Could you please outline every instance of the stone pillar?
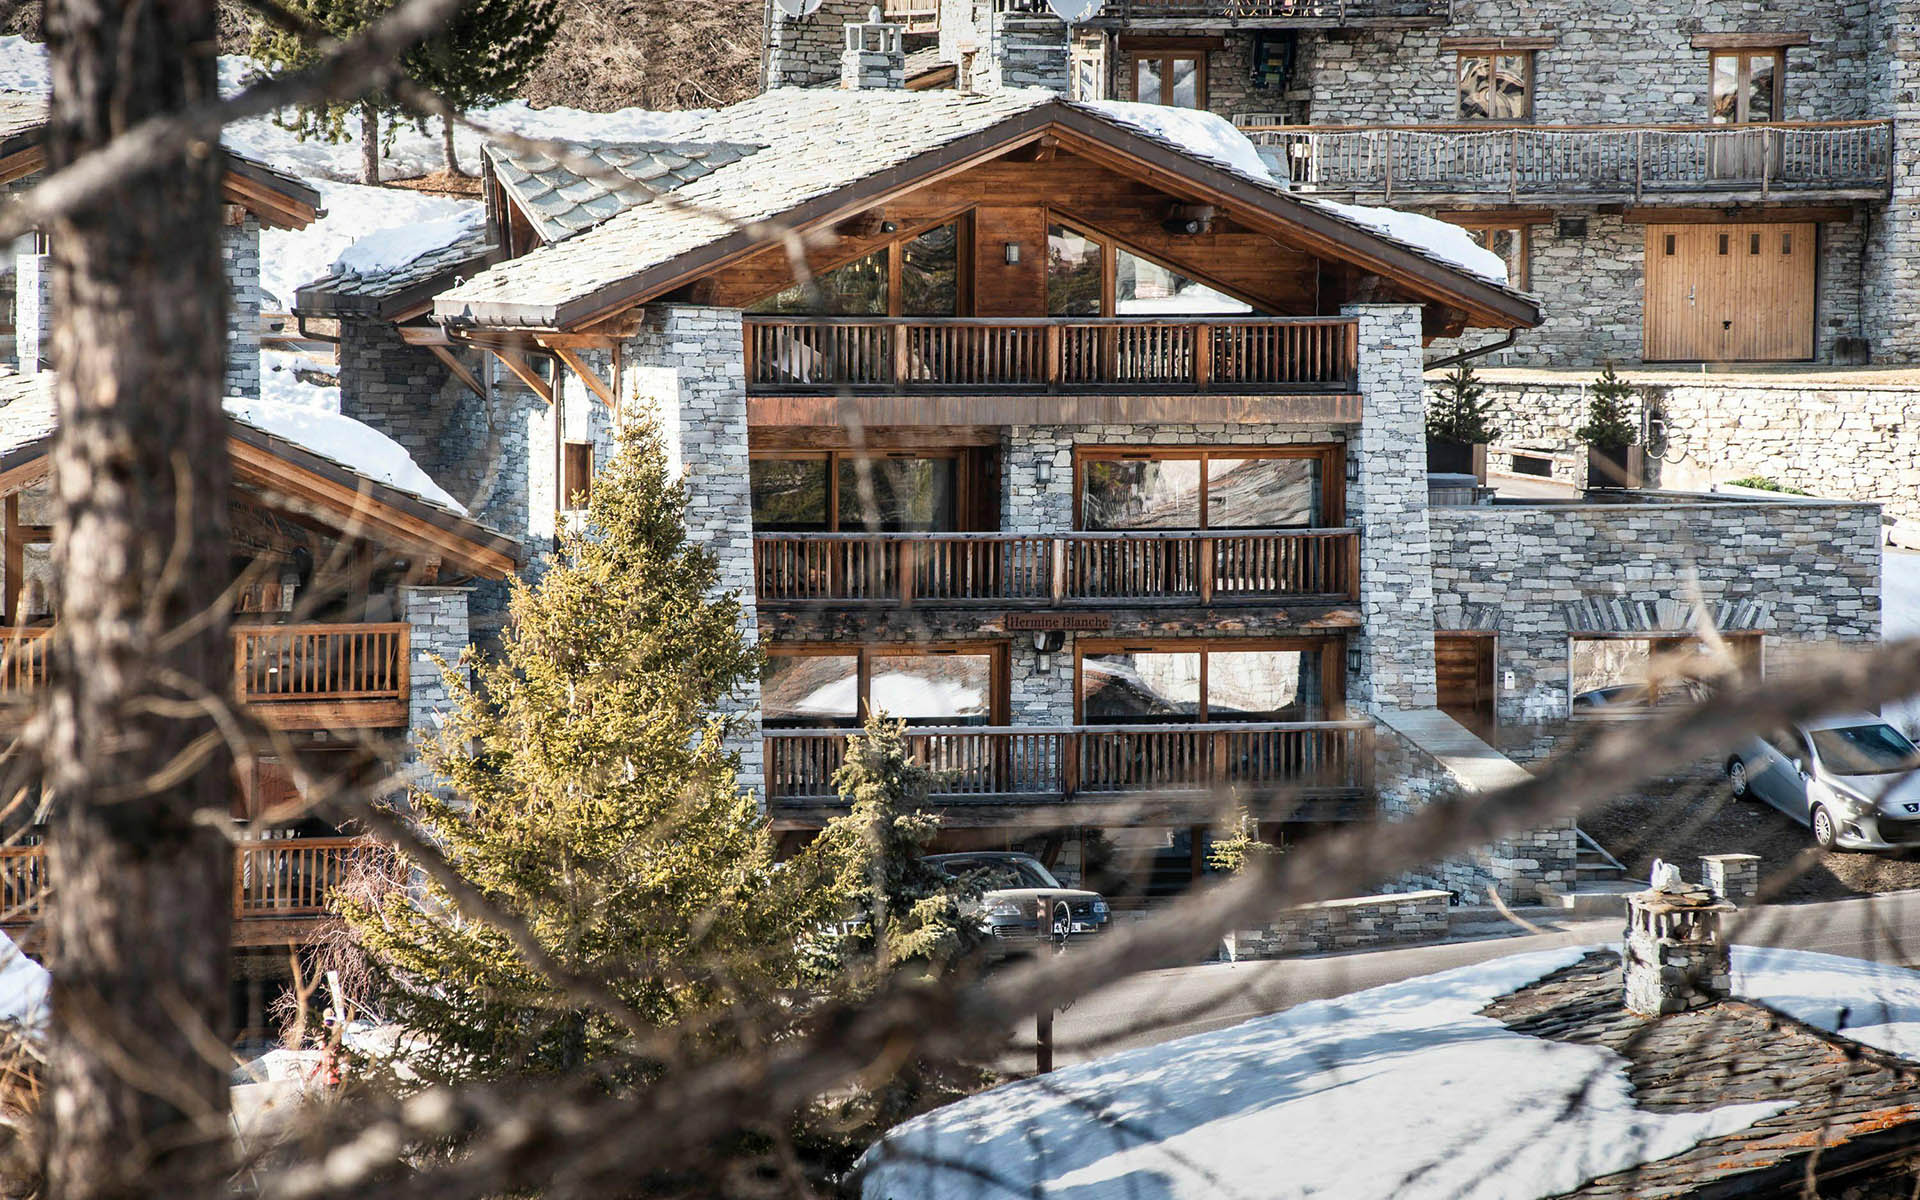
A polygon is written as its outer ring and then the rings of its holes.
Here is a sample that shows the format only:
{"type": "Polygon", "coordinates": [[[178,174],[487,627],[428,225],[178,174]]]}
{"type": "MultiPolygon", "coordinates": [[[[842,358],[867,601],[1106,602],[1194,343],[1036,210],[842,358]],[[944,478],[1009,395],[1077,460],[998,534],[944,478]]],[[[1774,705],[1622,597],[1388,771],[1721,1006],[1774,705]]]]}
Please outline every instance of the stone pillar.
{"type": "Polygon", "coordinates": [[[1892,191],[1887,205],[1870,207],[1861,294],[1862,323],[1873,362],[1920,362],[1920,0],[1883,0],[1876,6],[1881,26],[1870,37],[1869,77],[1875,110],[1869,115],[1893,118],[1892,191]]]}
{"type": "Polygon", "coordinates": [[[408,586],[403,588],[401,598],[403,617],[410,627],[409,672],[409,712],[410,738],[407,763],[418,764],[420,744],[440,736],[451,708],[451,697],[436,657],[452,667],[470,642],[468,615],[468,587],[408,586]]]}
{"type": "Polygon", "coordinates": [[[21,374],[33,374],[51,365],[52,291],[50,259],[44,238],[37,234],[27,234],[16,240],[14,246],[16,281],[16,361],[21,374]]]}
{"type": "Polygon", "coordinates": [[[1349,443],[1349,522],[1360,529],[1360,586],[1363,627],[1353,644],[1360,658],[1350,674],[1349,700],[1357,707],[1371,710],[1432,708],[1437,700],[1433,653],[1434,599],[1426,474],[1421,309],[1415,305],[1350,305],[1342,312],[1358,321],[1358,369],[1363,423],[1349,443]]]}
{"type": "Polygon", "coordinates": [[[1721,915],[1735,908],[1704,887],[1677,891],[1652,890],[1627,896],[1627,926],[1623,951],[1624,1005],[1628,1011],[1648,1017],[1707,1006],[1730,993],[1730,952],[1720,933],[1721,915]]]}
{"type": "Polygon", "coordinates": [[[837,85],[840,78],[843,26],[866,19],[874,0],[825,0],[817,11],[803,18],[788,17],[772,0],[765,0],[767,14],[764,82],[768,89],[787,86],[812,87],[837,85]]]}
{"type": "Polygon", "coordinates": [[[1070,91],[1070,58],[1068,26],[1049,13],[995,12],[989,19],[985,61],[975,65],[979,91],[1015,88],[1041,88],[1065,97],[1070,91]]]}
{"type": "Polygon", "coordinates": [[[1722,854],[1701,857],[1703,885],[1733,904],[1744,907],[1755,903],[1759,888],[1759,856],[1751,854],[1722,854]]]}
{"type": "Polygon", "coordinates": [[[261,226],[258,218],[235,205],[227,205],[221,233],[222,260],[229,286],[227,361],[225,381],[226,394],[258,399],[261,393],[262,381],[261,343],[263,296],[261,285],[261,226]]]}
{"type": "MultiPolygon", "coordinates": [[[[685,480],[688,538],[718,558],[717,590],[738,594],[745,639],[755,645],[759,639],[755,601],[746,396],[742,358],[743,333],[739,310],[673,305],[649,305],[639,332],[627,343],[623,404],[656,415],[671,469],[685,480]]],[[[739,718],[728,747],[741,757],[741,786],[765,798],[759,685],[756,679],[747,681],[721,705],[721,711],[739,718]]]]}
{"type": "Polygon", "coordinates": [[[844,89],[904,89],[905,83],[904,26],[880,20],[880,11],[876,6],[866,21],[849,23],[844,26],[844,42],[840,66],[840,86],[844,89]]]}

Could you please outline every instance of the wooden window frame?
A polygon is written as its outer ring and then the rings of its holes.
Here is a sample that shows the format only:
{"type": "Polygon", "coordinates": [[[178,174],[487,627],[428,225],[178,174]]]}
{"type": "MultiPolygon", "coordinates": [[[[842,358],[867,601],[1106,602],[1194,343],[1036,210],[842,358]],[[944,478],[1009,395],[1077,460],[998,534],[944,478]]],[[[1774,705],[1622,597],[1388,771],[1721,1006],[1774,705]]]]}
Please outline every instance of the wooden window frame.
{"type": "Polygon", "coordinates": [[[1134,101],[1168,107],[1186,107],[1173,105],[1165,99],[1173,77],[1172,64],[1177,61],[1186,60],[1195,63],[1195,90],[1197,103],[1192,111],[1209,111],[1208,63],[1210,52],[1204,49],[1176,48],[1151,48],[1141,47],[1127,50],[1127,69],[1131,95],[1134,101]],[[1140,95],[1140,64],[1153,60],[1160,64],[1161,99],[1148,100],[1140,95]]]}
{"type": "MultiPolygon", "coordinates": [[[[902,280],[905,248],[913,240],[948,225],[956,226],[955,316],[973,316],[974,273],[973,209],[969,208],[951,215],[915,224],[890,236],[891,240],[822,265],[811,273],[817,278],[859,261],[884,252],[887,256],[888,317],[901,317],[904,297],[902,280]]],[[[788,282],[750,299],[740,306],[748,314],[797,283],[790,277],[788,282]]]]}
{"type": "Polygon", "coordinates": [[[1010,638],[954,642],[926,643],[771,643],[763,645],[767,657],[854,657],[856,661],[857,720],[864,723],[871,714],[872,659],[877,656],[896,657],[920,657],[987,656],[989,660],[989,726],[1007,726],[1010,718],[1010,638]]]}
{"type": "Polygon", "coordinates": [[[564,441],[562,453],[561,511],[576,512],[586,509],[591,498],[594,469],[594,447],[591,441],[571,439],[564,441]]]}
{"type": "Polygon", "coordinates": [[[1075,446],[1073,454],[1073,526],[1076,531],[1084,530],[1083,503],[1085,464],[1096,461],[1199,460],[1201,467],[1200,532],[1209,528],[1205,493],[1210,457],[1319,459],[1321,463],[1321,525],[1307,528],[1343,528],[1346,520],[1345,471],[1346,445],[1337,442],[1304,444],[1280,447],[1219,445],[1199,446],[1075,446]]]}
{"type": "MultiPolygon", "coordinates": [[[[1265,303],[1206,276],[1195,273],[1194,268],[1174,264],[1103,232],[1098,232],[1083,223],[1048,207],[1042,210],[1043,255],[1046,242],[1055,227],[1063,229],[1095,245],[1099,250],[1101,273],[1100,320],[1116,316],[1118,255],[1122,252],[1189,280],[1223,296],[1248,305],[1253,316],[1269,311],[1265,303]]],[[[1043,274],[1043,305],[1050,312],[1050,280],[1043,274]]],[[[1179,314],[1172,314],[1173,319],[1180,319],[1179,314]]],[[[1185,319],[1205,319],[1190,316],[1185,319]]]]}
{"type": "Polygon", "coordinates": [[[4,602],[0,604],[0,617],[9,627],[25,623],[19,605],[23,592],[25,546],[30,545],[50,545],[53,541],[53,527],[25,525],[19,521],[20,496],[18,491],[7,494],[4,500],[4,530],[0,534],[4,539],[4,547],[0,552],[4,557],[4,602]]]}
{"type": "MultiPolygon", "coordinates": [[[[883,459],[944,459],[953,462],[953,510],[956,524],[965,526],[967,514],[972,512],[971,471],[966,469],[965,458],[981,449],[975,446],[947,446],[922,448],[810,449],[749,450],[749,465],[758,461],[820,461],[826,464],[827,476],[828,520],[826,532],[840,532],[840,467],[842,460],[856,458],[883,459]]],[[[963,532],[958,529],[946,532],[963,532]]]]}
{"type": "MultiPolygon", "coordinates": [[[[1657,714],[1657,707],[1623,707],[1615,712],[1604,709],[1581,712],[1573,709],[1573,665],[1576,642],[1638,641],[1675,644],[1704,642],[1698,634],[1664,631],[1568,631],[1566,651],[1568,719],[1572,721],[1642,719],[1657,714]]],[[[1765,676],[1766,638],[1763,630],[1726,630],[1718,635],[1737,651],[1743,647],[1751,647],[1751,664],[1756,678],[1765,676]]]]}
{"type": "MultiPolygon", "coordinates": [[[[1455,48],[1452,52],[1455,57],[1452,84],[1456,122],[1464,124],[1501,126],[1532,123],[1536,114],[1537,49],[1530,46],[1469,45],[1455,48]],[[1460,82],[1464,61],[1475,58],[1492,59],[1500,57],[1520,57],[1525,63],[1525,111],[1521,116],[1513,118],[1469,117],[1462,112],[1460,104],[1460,82]]],[[[1494,76],[1490,61],[1488,73],[1489,82],[1494,76]]]]}
{"type": "Polygon", "coordinates": [[[1787,53],[1784,44],[1761,47],[1731,47],[1710,49],[1707,54],[1706,96],[1709,122],[1715,122],[1712,107],[1717,62],[1724,57],[1737,60],[1735,89],[1736,113],[1732,120],[1723,123],[1729,127],[1755,123],[1765,124],[1782,121],[1786,96],[1787,53]],[[1761,57],[1772,58],[1774,67],[1773,76],[1772,115],[1764,121],[1754,122],[1739,115],[1740,110],[1747,105],[1752,61],[1761,57]]]}
{"type": "Polygon", "coordinates": [[[1448,215],[1443,219],[1473,234],[1485,234],[1498,231],[1515,232],[1518,246],[1519,279],[1509,278],[1509,284],[1523,291],[1527,290],[1530,284],[1531,248],[1531,228],[1535,222],[1529,220],[1503,219],[1496,216],[1478,217],[1459,215],[1448,215]]]}
{"type": "Polygon", "coordinates": [[[1123,653],[1182,653],[1199,655],[1198,710],[1195,723],[1208,724],[1207,700],[1209,677],[1209,656],[1215,652],[1240,652],[1266,650],[1281,652],[1311,650],[1320,651],[1321,689],[1328,721],[1346,719],[1346,634],[1332,633],[1322,635],[1245,638],[1186,638],[1178,637],[1112,638],[1077,638],[1074,648],[1073,707],[1075,724],[1086,724],[1084,709],[1084,658],[1090,654],[1123,653]]]}

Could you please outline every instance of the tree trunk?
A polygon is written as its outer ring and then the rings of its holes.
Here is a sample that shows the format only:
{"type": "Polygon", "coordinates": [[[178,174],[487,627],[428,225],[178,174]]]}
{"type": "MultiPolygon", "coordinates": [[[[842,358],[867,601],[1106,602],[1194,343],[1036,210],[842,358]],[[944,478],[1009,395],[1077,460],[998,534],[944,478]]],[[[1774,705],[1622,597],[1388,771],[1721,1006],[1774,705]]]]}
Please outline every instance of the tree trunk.
{"type": "Polygon", "coordinates": [[[377,185],[380,181],[379,115],[372,103],[363,101],[361,105],[362,179],[364,184],[377,185]]]}
{"type": "MultiPolygon", "coordinates": [[[[58,899],[50,904],[53,1014],[46,1161],[49,1195],[60,1200],[212,1194],[229,1153],[227,1071],[212,1049],[228,1043],[232,851],[205,816],[227,812],[232,757],[206,714],[181,712],[197,689],[230,695],[231,645],[222,591],[229,578],[227,422],[221,408],[228,289],[221,258],[221,158],[190,148],[148,175],[130,175],[93,205],[61,215],[51,228],[58,431],[51,452],[58,631],[37,745],[54,808],[48,847],[58,899]]],[[[55,169],[110,141],[119,131],[217,95],[215,0],[51,0],[44,13],[53,82],[48,154],[55,169]]]]}
{"type": "Polygon", "coordinates": [[[443,117],[443,136],[442,140],[445,169],[450,176],[459,176],[463,174],[456,153],[452,119],[443,117]]]}

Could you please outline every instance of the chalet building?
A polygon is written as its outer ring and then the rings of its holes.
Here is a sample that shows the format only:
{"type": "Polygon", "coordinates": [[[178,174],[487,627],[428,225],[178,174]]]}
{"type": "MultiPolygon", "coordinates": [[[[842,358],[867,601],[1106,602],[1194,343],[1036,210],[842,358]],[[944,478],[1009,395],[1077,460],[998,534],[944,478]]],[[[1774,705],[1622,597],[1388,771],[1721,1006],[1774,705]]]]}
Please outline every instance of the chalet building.
{"type": "MultiPolygon", "coordinates": [[[[1758,7],[1664,2],[1610,6],[1564,0],[1516,6],[1484,0],[1066,0],[889,0],[883,18],[898,33],[904,87],[1042,86],[1079,99],[1117,99],[1209,110],[1240,124],[1296,192],[1430,213],[1464,226],[1509,261],[1511,282],[1541,299],[1546,316],[1497,361],[1515,365],[1910,362],[1920,357],[1914,273],[1920,183],[1901,165],[1920,160],[1909,126],[1920,72],[1920,6],[1908,0],[1862,5],[1826,0],[1789,0],[1758,7]]],[[[769,85],[837,85],[843,26],[869,14],[860,0],[827,0],[806,18],[769,8],[769,85]]]]}

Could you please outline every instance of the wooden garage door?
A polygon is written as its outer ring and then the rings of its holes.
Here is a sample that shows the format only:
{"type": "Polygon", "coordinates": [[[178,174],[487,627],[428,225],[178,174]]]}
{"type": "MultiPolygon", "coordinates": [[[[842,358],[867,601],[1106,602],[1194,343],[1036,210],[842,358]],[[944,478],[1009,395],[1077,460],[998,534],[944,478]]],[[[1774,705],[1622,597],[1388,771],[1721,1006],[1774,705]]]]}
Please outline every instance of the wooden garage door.
{"type": "Polygon", "coordinates": [[[1814,357],[1815,225],[1809,224],[1647,225],[1644,315],[1644,357],[1649,361],[1794,361],[1814,357]]]}
{"type": "Polygon", "coordinates": [[[1490,635],[1455,634],[1435,634],[1434,644],[1439,708],[1482,737],[1489,736],[1495,725],[1494,637],[1490,635]]]}

